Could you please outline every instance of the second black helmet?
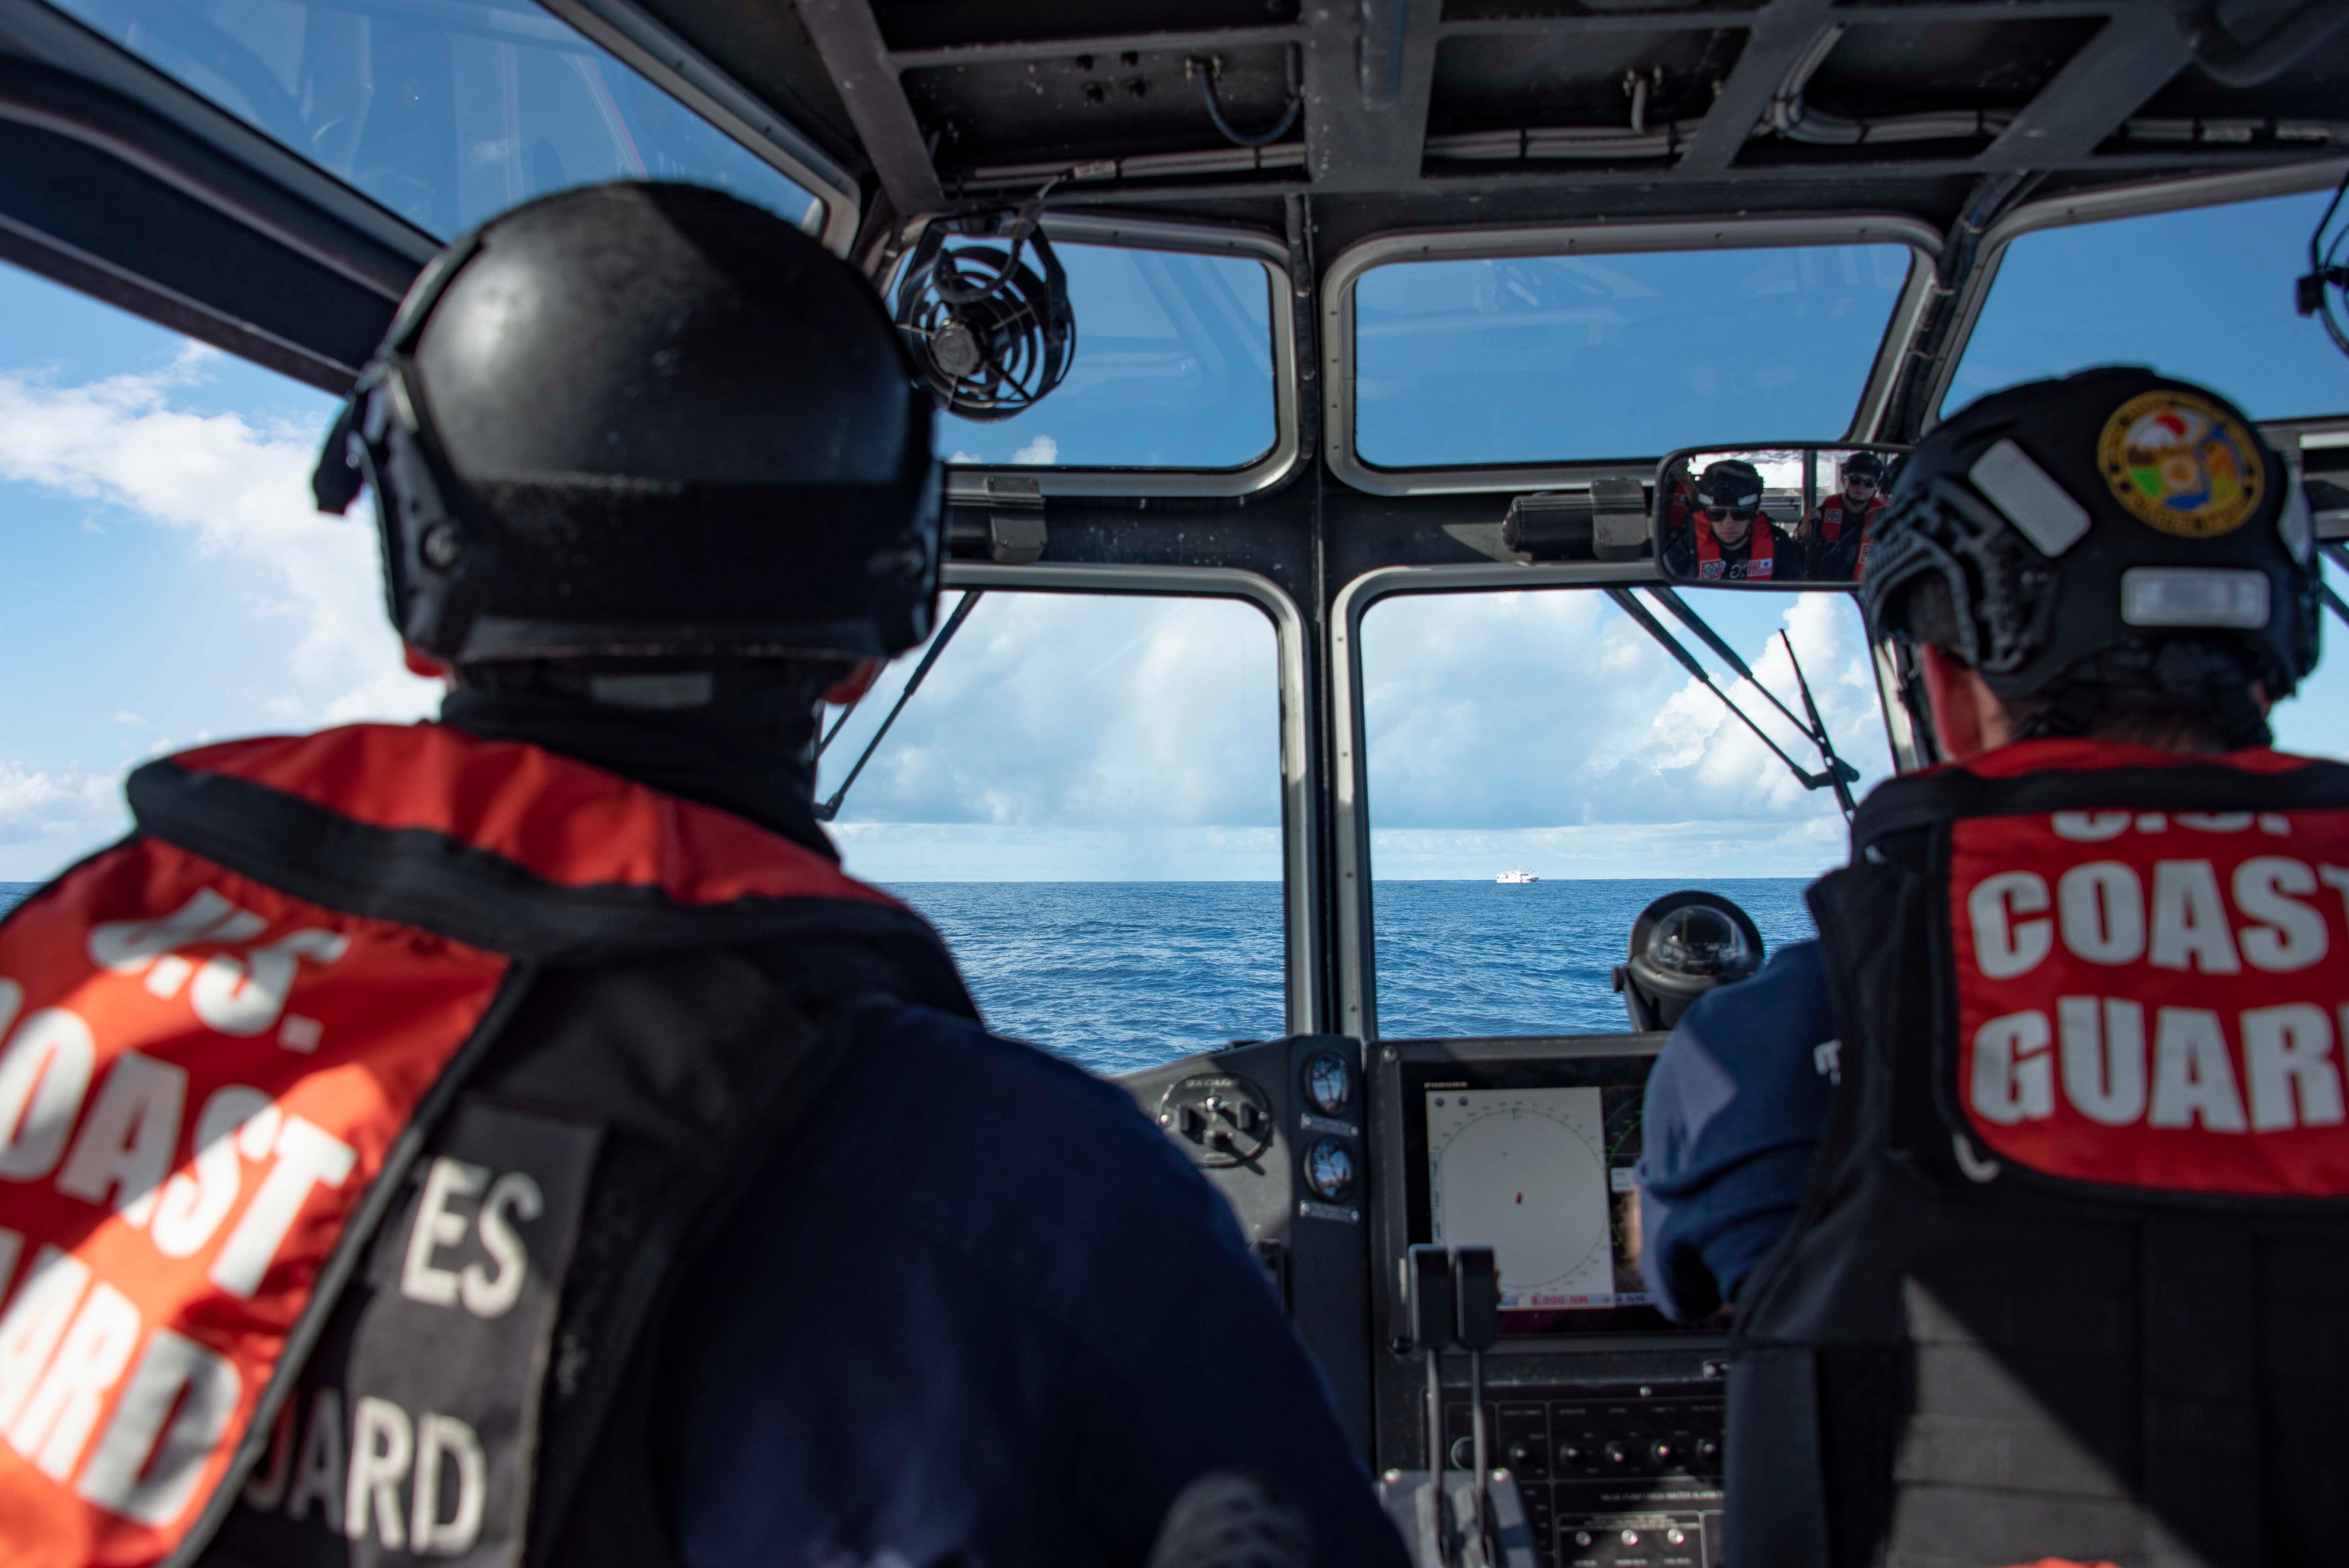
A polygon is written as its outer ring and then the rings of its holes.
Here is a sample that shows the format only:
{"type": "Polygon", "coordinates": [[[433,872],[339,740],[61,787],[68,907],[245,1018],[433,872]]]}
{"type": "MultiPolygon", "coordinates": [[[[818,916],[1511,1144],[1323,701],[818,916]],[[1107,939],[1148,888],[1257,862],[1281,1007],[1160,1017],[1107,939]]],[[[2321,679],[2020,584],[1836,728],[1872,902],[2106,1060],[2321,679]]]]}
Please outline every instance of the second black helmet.
{"type": "MultiPolygon", "coordinates": [[[[1861,595],[1872,627],[1954,647],[2002,698],[2033,697],[2067,685],[2126,682],[2194,701],[2259,685],[2271,701],[2288,696],[2318,658],[2319,605],[2312,519],[2298,479],[2239,408],[2210,390],[2135,367],[2113,366],[2020,386],[1981,398],[1930,431],[1907,458],[1871,548],[1861,595]],[[1946,584],[1949,624],[1926,628],[1910,624],[1934,600],[1915,593],[1929,579],[1946,584]]],[[[2261,732],[2255,712],[2237,702],[2239,745],[2261,732]]]]}
{"type": "Polygon", "coordinates": [[[920,643],[931,631],[943,543],[938,465],[932,457],[933,409],[877,297],[863,277],[777,216],[710,189],[635,182],[569,191],[510,211],[452,244],[420,274],[326,444],[315,484],[323,509],[344,511],[363,478],[374,491],[392,619],[409,644],[450,663],[595,656],[886,656],[920,643]]]}

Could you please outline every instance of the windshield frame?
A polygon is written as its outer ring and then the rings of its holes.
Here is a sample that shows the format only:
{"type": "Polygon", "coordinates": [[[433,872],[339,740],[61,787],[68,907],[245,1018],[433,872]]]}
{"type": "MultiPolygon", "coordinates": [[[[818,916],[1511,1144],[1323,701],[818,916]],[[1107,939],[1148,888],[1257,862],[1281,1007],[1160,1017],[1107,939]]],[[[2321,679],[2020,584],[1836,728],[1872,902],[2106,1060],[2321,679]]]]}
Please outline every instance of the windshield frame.
{"type": "Polygon", "coordinates": [[[1881,213],[1806,217],[1554,225],[1524,228],[1402,232],[1372,236],[1348,246],[1329,265],[1321,284],[1324,420],[1329,464],[1340,480],[1368,494],[1395,496],[1528,490],[1587,484],[1591,478],[1625,474],[1651,479],[1660,454],[1624,454],[1615,459],[1422,468],[1383,468],[1363,460],[1355,449],[1355,287],[1364,274],[1381,265],[1407,261],[1475,260],[1896,242],[1911,251],[1909,274],[1895,304],[1847,429],[1837,432],[1788,433],[1789,441],[1874,440],[1898,370],[1920,326],[1931,292],[1942,236],[1913,215],[1881,213]]]}
{"type": "MultiPolygon", "coordinates": [[[[1651,558],[1622,562],[1582,562],[1519,565],[1498,562],[1374,568],[1349,581],[1336,594],[1329,615],[1330,721],[1337,756],[1327,760],[1334,854],[1336,1018],[1328,1027],[1369,1042],[1379,1039],[1368,727],[1361,641],[1364,618],[1372,607],[1389,596],[1673,586],[1660,575],[1651,558]]],[[[1878,704],[1897,774],[1909,773],[1922,761],[1899,696],[1890,645],[1870,637],[1878,704]]],[[[1808,591],[1837,592],[1831,583],[1808,591]]]]}
{"type": "Polygon", "coordinates": [[[1318,809],[1309,730],[1311,636],[1303,610],[1295,598],[1269,576],[1236,567],[1037,563],[1019,565],[950,560],[941,565],[941,588],[1166,598],[1217,598],[1249,603],[1264,614],[1274,632],[1278,706],[1278,763],[1279,776],[1285,1027],[1292,1034],[1312,1034],[1323,1026],[1317,1021],[1319,964],[1316,864],[1318,809]]]}
{"type": "MultiPolygon", "coordinates": [[[[1057,211],[1044,214],[1040,224],[1053,241],[1071,244],[1254,259],[1267,270],[1275,437],[1267,451],[1247,464],[1231,469],[1060,467],[1002,464],[946,465],[946,496],[950,501],[986,505],[1009,492],[1048,498],[1191,496],[1230,499],[1258,493],[1284,483],[1297,465],[1300,449],[1294,291],[1289,285],[1289,251],[1284,241],[1264,231],[1237,226],[1177,222],[1057,211]]],[[[903,258],[885,273],[880,290],[894,310],[903,258]]]]}
{"type": "MultiPolygon", "coordinates": [[[[1931,430],[1943,418],[1943,405],[1996,281],[2008,248],[2019,237],[2048,230],[2224,205],[2332,188],[2349,171],[2349,158],[2333,157],[2184,179],[2107,188],[2026,201],[1995,222],[1984,232],[1980,261],[1961,288],[1954,325],[1924,390],[1927,414],[1920,433],[1931,430]]],[[[2263,434],[2278,447],[2297,451],[2306,435],[2349,431],[2349,409],[2340,414],[2257,422],[2263,434]]],[[[2313,444],[2333,447],[2343,443],[2327,440],[2313,444]]]]}

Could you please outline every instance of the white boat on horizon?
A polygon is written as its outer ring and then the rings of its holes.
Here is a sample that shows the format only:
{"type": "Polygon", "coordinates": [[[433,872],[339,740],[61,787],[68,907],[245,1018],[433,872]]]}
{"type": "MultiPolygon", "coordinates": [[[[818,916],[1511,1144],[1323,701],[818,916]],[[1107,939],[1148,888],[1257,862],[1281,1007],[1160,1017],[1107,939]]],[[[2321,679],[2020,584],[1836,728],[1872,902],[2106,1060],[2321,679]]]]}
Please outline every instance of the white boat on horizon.
{"type": "Polygon", "coordinates": [[[1538,876],[1524,869],[1515,869],[1499,873],[1495,879],[1497,884],[1531,884],[1538,882],[1538,876]]]}

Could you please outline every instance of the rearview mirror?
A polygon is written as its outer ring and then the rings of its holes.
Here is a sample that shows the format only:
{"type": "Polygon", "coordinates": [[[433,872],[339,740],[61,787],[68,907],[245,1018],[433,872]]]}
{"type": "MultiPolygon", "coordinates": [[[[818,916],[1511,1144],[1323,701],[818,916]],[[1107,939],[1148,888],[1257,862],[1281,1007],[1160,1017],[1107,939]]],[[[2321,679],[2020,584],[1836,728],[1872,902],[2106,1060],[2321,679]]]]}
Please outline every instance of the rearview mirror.
{"type": "Polygon", "coordinates": [[[1651,524],[1655,558],[1667,578],[1697,585],[1803,585],[1857,583],[1864,573],[1868,542],[1906,449],[1890,445],[1845,444],[1687,449],[1667,456],[1657,471],[1651,524]]]}

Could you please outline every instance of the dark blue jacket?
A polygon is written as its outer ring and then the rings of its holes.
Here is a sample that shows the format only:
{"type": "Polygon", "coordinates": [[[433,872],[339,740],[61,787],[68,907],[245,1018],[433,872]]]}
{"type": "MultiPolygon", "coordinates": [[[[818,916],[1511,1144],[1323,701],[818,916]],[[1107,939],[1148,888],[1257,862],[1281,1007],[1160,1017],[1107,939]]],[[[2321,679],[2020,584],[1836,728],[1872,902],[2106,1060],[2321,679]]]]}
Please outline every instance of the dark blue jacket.
{"type": "Polygon", "coordinates": [[[1225,1203],[1123,1091],[1035,1049],[911,1006],[882,1016],[764,1175],[761,1193],[708,1252],[689,1295],[715,1300],[680,1387],[667,1491],[674,1536],[691,1568],[1048,1568],[1141,1563],[1175,1492],[1206,1470],[1235,1465],[1265,1473],[1305,1507],[1329,1568],[1401,1568],[1405,1557],[1333,1415],[1319,1375],[1290,1330],[1225,1203]]]}
{"type": "Polygon", "coordinates": [[[1734,1299],[1743,1280],[1782,1237],[1803,1197],[1812,1153],[1826,1121],[1833,1088],[1837,1028],[1817,941],[1784,945],[1754,978],[1705,995],[1683,1015],[1651,1073],[1644,1105],[1640,1181],[1645,1280],[1663,1310],[1677,1320],[1692,1321],[1734,1299]]]}

